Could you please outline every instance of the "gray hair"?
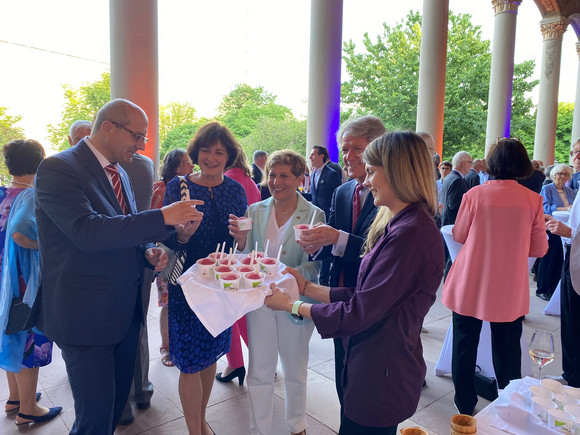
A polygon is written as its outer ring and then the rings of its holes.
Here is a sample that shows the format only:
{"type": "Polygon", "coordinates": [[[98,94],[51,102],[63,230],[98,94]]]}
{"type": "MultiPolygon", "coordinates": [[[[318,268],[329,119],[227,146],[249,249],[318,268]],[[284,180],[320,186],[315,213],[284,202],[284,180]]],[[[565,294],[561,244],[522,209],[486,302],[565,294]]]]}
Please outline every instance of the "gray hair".
{"type": "Polygon", "coordinates": [[[345,135],[350,135],[356,137],[365,137],[368,143],[381,136],[387,131],[383,123],[378,117],[371,115],[365,115],[365,116],[350,119],[344,122],[338,131],[336,135],[337,144],[340,146],[345,135]]]}
{"type": "Polygon", "coordinates": [[[253,162],[255,162],[262,157],[267,157],[268,155],[266,151],[260,150],[256,150],[253,154],[253,162]]]}
{"type": "Polygon", "coordinates": [[[468,152],[464,151],[459,151],[453,156],[452,161],[452,165],[453,169],[457,169],[462,162],[463,161],[467,158],[471,159],[470,158],[470,156],[468,152]]]}
{"type": "Polygon", "coordinates": [[[560,173],[566,173],[570,176],[572,176],[573,172],[571,167],[569,165],[561,163],[554,166],[551,171],[549,175],[550,179],[554,180],[555,176],[560,173]]]}
{"type": "Polygon", "coordinates": [[[69,131],[69,135],[71,138],[74,137],[74,131],[79,128],[85,127],[90,128],[92,128],[92,124],[90,121],[84,120],[78,120],[74,122],[70,125],[69,131]]]}

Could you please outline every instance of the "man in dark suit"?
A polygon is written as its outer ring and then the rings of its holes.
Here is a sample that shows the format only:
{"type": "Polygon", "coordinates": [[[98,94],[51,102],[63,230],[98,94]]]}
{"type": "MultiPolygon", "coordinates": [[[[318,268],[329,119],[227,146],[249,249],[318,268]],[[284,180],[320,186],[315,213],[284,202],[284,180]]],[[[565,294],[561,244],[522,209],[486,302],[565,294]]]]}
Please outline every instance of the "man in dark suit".
{"type": "MultiPolygon", "coordinates": [[[[140,328],[137,355],[131,391],[118,425],[127,425],[134,422],[133,401],[138,409],[145,409],[149,408],[153,390],[153,386],[148,377],[149,369],[149,348],[147,322],[143,322],[140,328]]],[[[138,212],[150,210],[155,175],[154,164],[149,157],[136,153],[133,157],[131,162],[121,163],[121,167],[127,172],[134,190],[135,200],[138,212]]],[[[152,282],[154,278],[153,270],[144,267],[142,271],[143,279],[141,291],[143,312],[146,318],[150,299],[152,282]]]]}
{"type": "MultiPolygon", "coordinates": [[[[362,156],[367,146],[371,141],[385,133],[386,129],[380,119],[374,116],[365,116],[346,121],[337,133],[337,141],[342,150],[344,164],[351,180],[335,189],[326,225],[319,225],[310,230],[304,231],[300,244],[306,252],[312,254],[317,253],[315,260],[331,258],[330,275],[330,286],[334,287],[338,286],[355,287],[361,260],[361,250],[369,227],[377,212],[372,195],[362,184],[366,176],[365,166],[362,156]],[[353,226],[353,218],[357,219],[353,226]]],[[[343,339],[334,339],[335,351],[335,379],[337,391],[341,405],[343,396],[341,382],[344,357],[343,339]]]]}
{"type": "Polygon", "coordinates": [[[252,178],[255,184],[259,185],[262,181],[263,172],[265,167],[268,155],[266,151],[260,150],[256,150],[253,155],[252,172],[252,178]]]}
{"type": "Polygon", "coordinates": [[[574,173],[570,182],[570,187],[577,192],[580,186],[580,159],[578,160],[574,159],[573,164],[574,169],[574,173]]]}
{"type": "Polygon", "coordinates": [[[327,219],[329,215],[332,197],[336,188],[342,184],[342,173],[331,165],[329,167],[329,154],[327,149],[322,146],[314,146],[309,157],[314,168],[311,178],[311,187],[312,203],[324,211],[327,219]]]}
{"type": "MultiPolygon", "coordinates": [[[[441,226],[454,225],[463,196],[467,192],[468,188],[467,184],[464,178],[467,173],[471,170],[472,159],[468,153],[464,151],[460,151],[453,156],[452,163],[453,169],[449,175],[444,180],[442,184],[442,201],[443,207],[441,215],[441,226]]],[[[445,269],[445,278],[450,268],[452,263],[446,246],[445,245],[446,262],[445,269]]]]}
{"type": "Polygon", "coordinates": [[[546,178],[540,168],[539,162],[536,160],[531,160],[534,170],[531,176],[525,179],[517,180],[519,184],[520,184],[537,193],[540,194],[545,178],[546,178]]]}
{"type": "Polygon", "coordinates": [[[465,176],[465,180],[469,189],[474,187],[480,185],[480,178],[479,173],[483,168],[484,166],[481,160],[478,159],[474,161],[470,170],[465,176]]]}
{"type": "Polygon", "coordinates": [[[150,243],[167,237],[166,225],[191,225],[189,221],[200,221],[203,215],[194,208],[200,201],[182,201],[161,209],[137,213],[134,194],[127,173],[116,163],[129,162],[137,151],[144,149],[148,122],[143,110],[127,100],[115,100],[108,103],[98,112],[91,135],[74,147],[46,159],[40,165],[36,180],[36,209],[39,237],[40,265],[42,280],[39,292],[40,312],[38,327],[61,348],[74,400],[76,418],[70,434],[112,434],[126,403],[133,375],[140,324],[145,320],[140,291],[143,279],[141,272],[145,261],[156,270],[162,270],[167,263],[166,253],[150,243]]]}

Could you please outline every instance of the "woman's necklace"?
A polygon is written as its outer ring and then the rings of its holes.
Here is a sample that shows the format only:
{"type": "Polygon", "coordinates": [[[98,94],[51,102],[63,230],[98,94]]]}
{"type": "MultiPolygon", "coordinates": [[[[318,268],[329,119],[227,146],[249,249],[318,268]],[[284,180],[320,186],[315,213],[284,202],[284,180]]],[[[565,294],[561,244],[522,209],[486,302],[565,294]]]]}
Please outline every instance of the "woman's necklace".
{"type": "Polygon", "coordinates": [[[279,210],[275,207],[275,212],[282,215],[288,215],[293,213],[293,210],[287,211],[288,212],[283,212],[279,210]]]}
{"type": "Polygon", "coordinates": [[[13,180],[12,181],[11,183],[17,185],[22,185],[27,187],[34,188],[34,185],[29,183],[21,182],[13,180]]]}

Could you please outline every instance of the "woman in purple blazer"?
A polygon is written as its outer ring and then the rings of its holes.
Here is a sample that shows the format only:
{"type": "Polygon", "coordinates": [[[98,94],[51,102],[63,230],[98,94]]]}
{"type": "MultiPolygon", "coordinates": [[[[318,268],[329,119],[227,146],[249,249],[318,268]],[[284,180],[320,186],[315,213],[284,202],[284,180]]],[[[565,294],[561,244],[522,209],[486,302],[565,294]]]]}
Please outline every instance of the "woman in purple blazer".
{"type": "Polygon", "coordinates": [[[364,153],[367,175],[364,185],[370,189],[375,205],[381,206],[367,238],[365,253],[360,268],[356,287],[327,287],[311,283],[291,268],[286,269],[296,278],[301,294],[320,300],[322,304],[313,305],[302,301],[296,301],[273,285],[273,294],[264,301],[271,309],[291,312],[293,316],[311,318],[323,338],[342,337],[345,350],[344,369],[342,379],[344,394],[344,411],[339,434],[395,434],[399,423],[412,416],[416,410],[426,370],[419,333],[423,320],[434,301],[443,274],[444,258],[442,239],[433,219],[437,209],[437,196],[431,156],[423,140],[413,132],[392,132],[383,135],[370,143],[364,153]]]}

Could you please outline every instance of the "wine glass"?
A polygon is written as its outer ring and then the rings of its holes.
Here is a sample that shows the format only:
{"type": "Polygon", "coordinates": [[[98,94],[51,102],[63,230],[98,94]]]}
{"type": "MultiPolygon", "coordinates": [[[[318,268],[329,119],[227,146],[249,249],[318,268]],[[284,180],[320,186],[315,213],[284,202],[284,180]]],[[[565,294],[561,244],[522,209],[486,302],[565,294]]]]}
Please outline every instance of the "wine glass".
{"type": "Polygon", "coordinates": [[[554,357],[554,342],[552,333],[545,330],[535,330],[532,336],[529,346],[529,352],[531,359],[539,366],[539,379],[542,380],[542,368],[553,361],[554,357]]]}

